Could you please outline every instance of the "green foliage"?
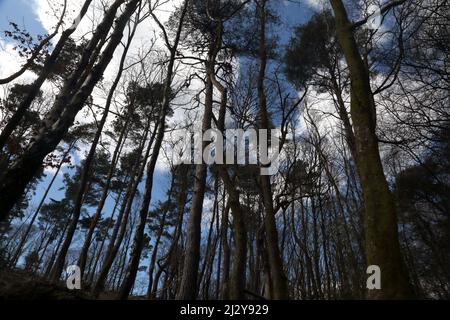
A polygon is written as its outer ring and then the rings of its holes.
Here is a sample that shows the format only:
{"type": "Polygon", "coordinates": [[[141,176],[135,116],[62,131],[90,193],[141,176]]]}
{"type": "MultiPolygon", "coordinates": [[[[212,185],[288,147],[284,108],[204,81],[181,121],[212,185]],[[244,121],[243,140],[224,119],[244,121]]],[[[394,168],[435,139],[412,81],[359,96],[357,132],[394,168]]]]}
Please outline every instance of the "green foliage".
{"type": "MultiPolygon", "coordinates": [[[[110,161],[109,154],[102,150],[97,150],[89,172],[88,181],[88,189],[84,196],[84,202],[86,205],[93,206],[97,205],[100,194],[102,192],[110,166],[110,161]]],[[[74,175],[67,173],[64,175],[65,193],[65,198],[74,203],[78,191],[85,160],[83,160],[80,164],[76,166],[74,175]]]]}
{"type": "MultiPolygon", "coordinates": [[[[250,13],[243,5],[244,1],[240,0],[212,1],[195,0],[189,2],[188,8],[182,35],[182,44],[191,51],[198,53],[206,53],[218,35],[220,23],[222,23],[221,33],[222,43],[220,49],[221,60],[225,60],[236,53],[250,50],[254,52],[257,46],[254,35],[255,31],[252,24],[248,23],[250,13]]],[[[167,24],[170,31],[174,34],[181,14],[181,8],[178,8],[171,16],[167,24]]]]}
{"type": "MultiPolygon", "coordinates": [[[[113,126],[114,132],[120,132],[126,125],[133,140],[140,141],[145,134],[146,127],[151,123],[157,124],[158,118],[162,106],[164,94],[164,84],[160,83],[151,83],[144,86],[136,82],[133,81],[128,84],[126,92],[126,103],[123,117],[117,117],[113,122],[113,126]],[[127,121],[128,117],[132,120],[127,121]]],[[[167,114],[170,118],[173,114],[173,110],[169,109],[167,114]]],[[[108,133],[114,137],[115,133],[108,133]]]]}
{"type": "Polygon", "coordinates": [[[441,292],[438,288],[443,288],[441,283],[448,283],[450,279],[448,275],[448,265],[450,265],[450,127],[447,123],[435,136],[436,141],[424,162],[420,165],[413,166],[400,173],[396,179],[395,188],[395,194],[404,231],[408,234],[410,246],[408,249],[412,254],[415,266],[413,269],[424,282],[416,284],[421,290],[426,291],[428,286],[436,290],[435,294],[446,296],[445,290],[441,292]]]}
{"type": "Polygon", "coordinates": [[[330,11],[325,11],[315,15],[306,24],[296,28],[288,46],[284,57],[285,71],[288,80],[292,82],[297,88],[303,88],[310,82],[318,82],[319,86],[323,80],[319,75],[321,71],[332,69],[334,64],[336,64],[338,59],[342,56],[339,47],[336,42],[334,19],[330,11]]]}
{"type": "MultiPolygon", "coordinates": [[[[32,107],[27,110],[24,115],[17,128],[8,140],[8,152],[14,156],[20,154],[27,144],[31,133],[36,129],[40,122],[42,113],[41,107],[44,101],[43,94],[41,90],[34,100],[32,107]]],[[[0,108],[4,113],[8,119],[12,116],[28,93],[31,86],[30,84],[14,84],[10,89],[8,94],[5,99],[0,99],[0,108]]]]}
{"type": "Polygon", "coordinates": [[[55,229],[56,233],[58,233],[65,229],[70,217],[70,212],[73,210],[72,203],[67,200],[69,199],[63,199],[59,201],[50,198],[50,202],[43,205],[40,212],[39,221],[39,226],[44,229],[46,224],[51,224],[55,229]]]}
{"type": "MultiPolygon", "coordinates": [[[[60,83],[69,77],[76,69],[78,63],[81,57],[83,50],[87,43],[85,42],[78,44],[71,38],[68,38],[62,50],[58,56],[49,76],[48,79],[54,82],[60,83]]],[[[44,60],[38,60],[32,64],[31,69],[33,71],[37,74],[41,73],[44,66],[44,60]]],[[[45,52],[45,58],[49,58],[50,52],[45,52]]]]}
{"type": "MultiPolygon", "coordinates": [[[[114,224],[114,220],[110,218],[100,218],[96,225],[95,232],[93,237],[95,241],[99,242],[106,238],[108,238],[109,232],[109,231],[114,224]]],[[[85,230],[89,229],[93,219],[93,217],[89,216],[83,218],[79,220],[80,227],[81,229],[85,229],[85,230]]]]}

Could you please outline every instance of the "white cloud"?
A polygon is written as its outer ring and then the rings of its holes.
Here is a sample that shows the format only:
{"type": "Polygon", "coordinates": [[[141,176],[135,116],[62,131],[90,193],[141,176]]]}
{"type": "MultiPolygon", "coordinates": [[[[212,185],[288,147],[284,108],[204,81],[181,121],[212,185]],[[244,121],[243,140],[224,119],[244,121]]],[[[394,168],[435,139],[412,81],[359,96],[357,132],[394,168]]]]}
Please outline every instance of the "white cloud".
{"type": "Polygon", "coordinates": [[[323,0],[307,0],[305,1],[307,5],[315,10],[321,10],[328,6],[328,0],[327,1],[323,0]]]}
{"type": "Polygon", "coordinates": [[[6,43],[4,40],[0,39],[0,78],[4,78],[16,72],[20,69],[21,63],[16,51],[13,50],[14,45],[10,43],[6,43]]]}

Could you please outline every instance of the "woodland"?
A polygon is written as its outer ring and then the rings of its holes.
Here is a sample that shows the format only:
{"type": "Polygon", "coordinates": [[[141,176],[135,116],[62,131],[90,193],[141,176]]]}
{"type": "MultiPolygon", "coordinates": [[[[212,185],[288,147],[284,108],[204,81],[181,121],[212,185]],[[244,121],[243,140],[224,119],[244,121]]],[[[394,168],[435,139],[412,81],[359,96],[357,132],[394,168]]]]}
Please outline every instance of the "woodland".
{"type": "Polygon", "coordinates": [[[450,299],[450,3],[446,0],[82,0],[47,0],[53,25],[46,34],[35,35],[19,21],[9,21],[9,30],[2,30],[0,44],[12,43],[21,67],[10,74],[0,73],[0,298],[200,300],[450,299]],[[210,129],[279,130],[279,167],[274,175],[261,175],[259,164],[180,164],[179,138],[187,132],[205,132],[210,129]],[[381,288],[367,290],[367,267],[377,265],[381,273],[381,288]],[[78,291],[66,288],[67,268],[76,265],[82,285],[78,291]],[[377,6],[378,15],[370,9],[377,6]]]}

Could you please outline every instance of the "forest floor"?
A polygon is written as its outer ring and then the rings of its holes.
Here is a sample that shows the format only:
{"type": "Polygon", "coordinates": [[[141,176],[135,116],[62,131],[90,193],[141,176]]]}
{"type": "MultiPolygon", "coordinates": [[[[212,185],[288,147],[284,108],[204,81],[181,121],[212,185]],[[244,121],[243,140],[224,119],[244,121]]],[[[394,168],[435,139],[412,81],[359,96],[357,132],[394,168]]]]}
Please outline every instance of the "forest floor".
{"type": "MultiPolygon", "coordinates": [[[[46,279],[42,278],[20,269],[2,269],[0,272],[0,300],[95,300],[96,298],[92,296],[89,290],[71,290],[67,289],[64,283],[56,284],[57,285],[51,283],[46,279]]],[[[113,292],[104,292],[96,299],[103,300],[113,300],[117,299],[117,293],[113,292]]],[[[139,300],[144,297],[140,297],[130,296],[129,299],[134,300],[139,300]]]]}
{"type": "Polygon", "coordinates": [[[23,270],[15,269],[4,269],[0,271],[0,299],[13,300],[36,300],[40,299],[51,300],[87,300],[93,298],[88,293],[81,290],[70,290],[62,285],[51,284],[46,280],[31,274],[23,270]]]}

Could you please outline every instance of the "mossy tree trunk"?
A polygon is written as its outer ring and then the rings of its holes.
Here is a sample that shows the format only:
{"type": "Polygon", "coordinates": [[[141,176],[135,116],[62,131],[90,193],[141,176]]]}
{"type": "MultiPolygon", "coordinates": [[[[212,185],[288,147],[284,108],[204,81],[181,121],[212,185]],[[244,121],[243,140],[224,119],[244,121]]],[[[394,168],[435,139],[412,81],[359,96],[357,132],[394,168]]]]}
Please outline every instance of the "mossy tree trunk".
{"type": "Polygon", "coordinates": [[[396,210],[395,205],[384,174],[378,147],[378,140],[376,134],[376,118],[375,103],[370,84],[369,72],[359,52],[350,21],[347,16],[346,10],[341,0],[330,0],[335,14],[338,40],[342,48],[349,68],[351,84],[351,115],[354,127],[356,150],[356,162],[364,198],[365,212],[364,220],[366,244],[366,259],[367,265],[378,265],[381,270],[381,289],[368,291],[368,297],[375,299],[404,299],[412,296],[412,292],[407,271],[402,259],[398,237],[396,210]]]}

